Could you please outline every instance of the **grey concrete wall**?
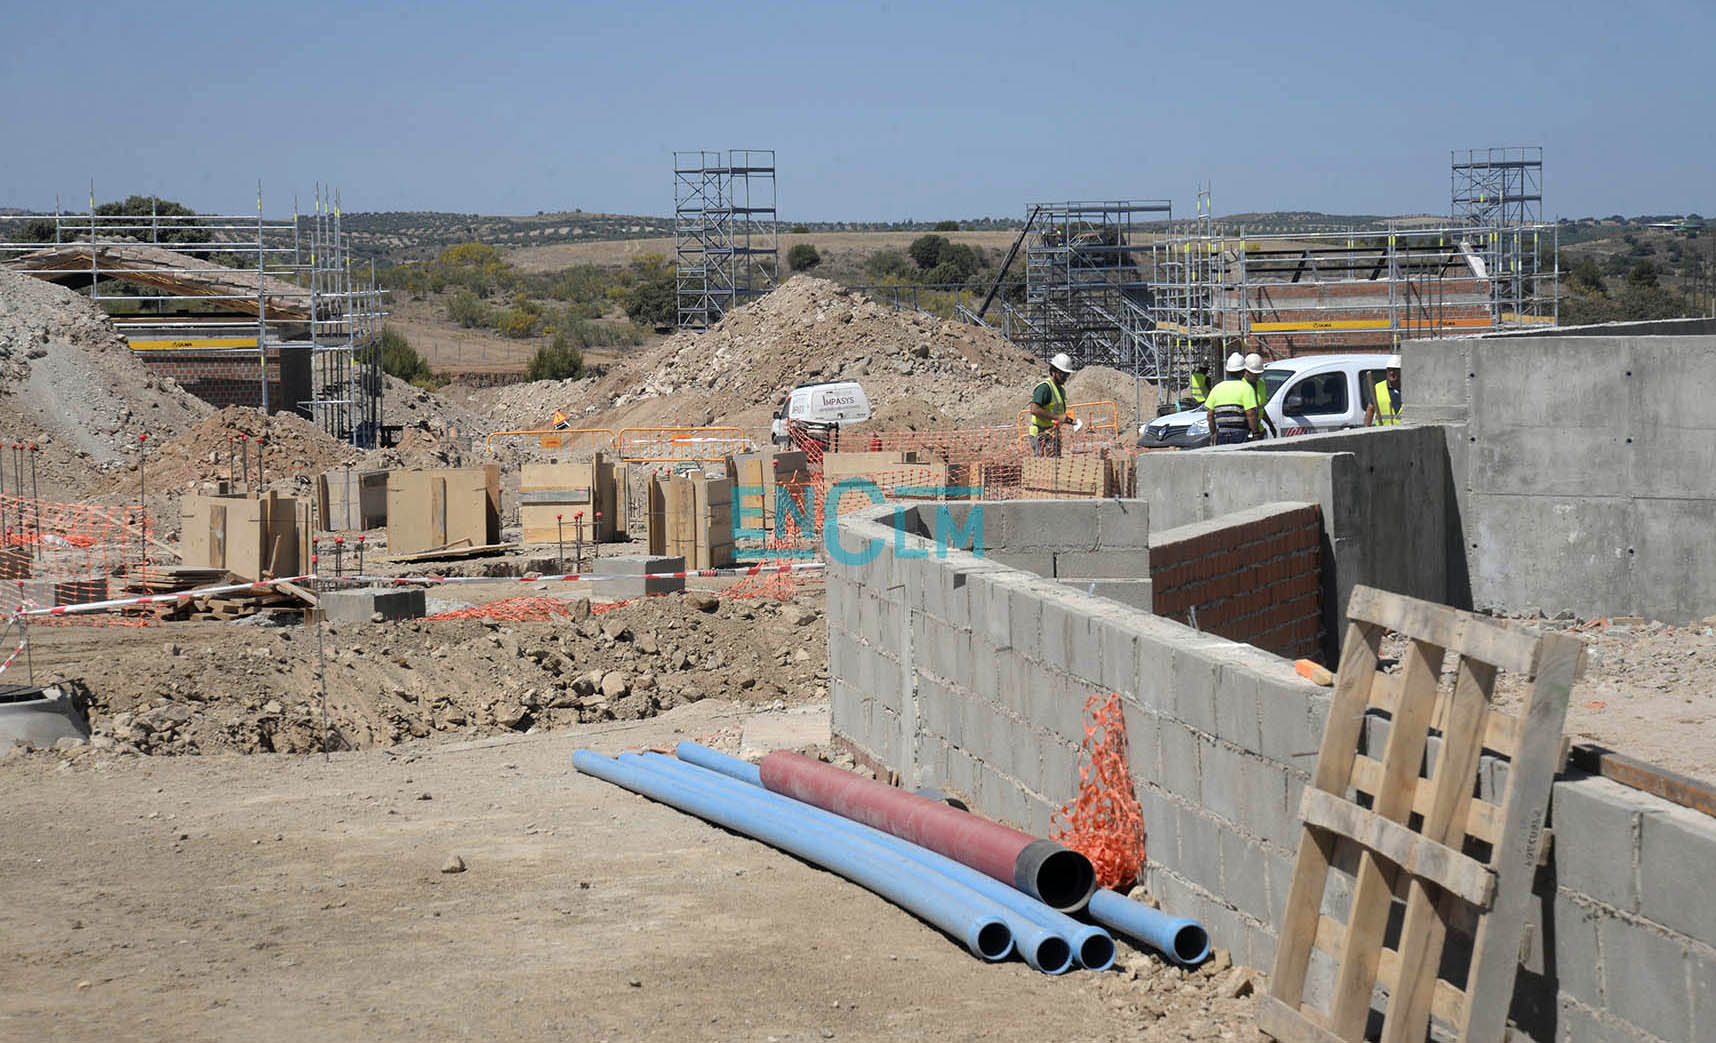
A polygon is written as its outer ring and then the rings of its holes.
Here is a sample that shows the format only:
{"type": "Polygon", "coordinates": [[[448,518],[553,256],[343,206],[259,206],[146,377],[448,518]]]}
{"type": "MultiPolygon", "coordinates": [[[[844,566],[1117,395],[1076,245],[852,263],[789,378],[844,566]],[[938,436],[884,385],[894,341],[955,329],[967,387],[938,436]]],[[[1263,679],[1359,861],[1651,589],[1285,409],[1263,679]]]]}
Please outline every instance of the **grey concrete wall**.
{"type": "Polygon", "coordinates": [[[1405,419],[1444,424],[1473,606],[1485,609],[1571,611],[1581,615],[1640,615],[1678,623],[1716,613],[1716,555],[1710,554],[1710,520],[1716,516],[1716,411],[1709,408],[1711,388],[1716,388],[1716,336],[1617,336],[1598,326],[1563,335],[1414,341],[1405,346],[1403,380],[1411,389],[1405,419]]]}
{"type": "MultiPolygon", "coordinates": [[[[897,537],[892,506],[841,517],[840,534],[849,553],[878,542],[879,554],[856,564],[832,555],[827,583],[833,732],[913,785],[933,783],[958,791],[985,815],[1046,835],[1052,813],[1075,795],[1086,698],[1093,693],[1119,692],[1127,719],[1129,762],[1148,831],[1147,885],[1169,911],[1197,917],[1240,962],[1269,969],[1300,827],[1296,809],[1321,737],[1330,694],[1296,675],[1289,662],[1254,648],[1216,638],[959,549],[939,556],[910,508],[897,537]]],[[[1716,1040],[1716,905],[1703,892],[1716,857],[1716,821],[1601,779],[1578,777],[1555,784],[1552,860],[1540,875],[1535,913],[1514,1000],[1514,1017],[1532,1038],[1544,1041],[1716,1040]]],[[[1069,532],[1099,505],[1081,500],[1045,508],[1069,532]]],[[[1483,794],[1494,800],[1506,780],[1506,763],[1491,761],[1483,775],[1483,794]]],[[[1366,742],[1382,742],[1387,720],[1373,716],[1366,742]]],[[[1336,886],[1327,902],[1336,909],[1344,898],[1336,886]]]]}
{"type": "Polygon", "coordinates": [[[1197,522],[1276,501],[1314,502],[1321,506],[1325,530],[1324,592],[1326,655],[1332,665],[1344,627],[1344,606],[1357,583],[1464,608],[1468,593],[1462,555],[1451,570],[1449,550],[1460,545],[1451,505],[1451,482],[1446,441],[1441,429],[1404,426],[1188,451],[1139,454],[1136,465],[1138,494],[1150,502],[1152,521],[1158,529],[1197,522]]]}

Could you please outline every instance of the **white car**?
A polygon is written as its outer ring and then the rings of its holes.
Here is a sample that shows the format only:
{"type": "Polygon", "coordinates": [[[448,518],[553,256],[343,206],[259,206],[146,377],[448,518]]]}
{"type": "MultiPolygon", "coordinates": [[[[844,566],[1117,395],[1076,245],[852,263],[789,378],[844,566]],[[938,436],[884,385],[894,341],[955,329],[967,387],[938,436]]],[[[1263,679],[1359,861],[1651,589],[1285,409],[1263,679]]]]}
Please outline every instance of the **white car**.
{"type": "MultiPolygon", "coordinates": [[[[1266,394],[1265,411],[1280,437],[1285,437],[1361,427],[1376,384],[1385,378],[1388,353],[1304,355],[1271,363],[1262,374],[1266,394]]],[[[1139,448],[1198,448],[1209,444],[1208,413],[1202,407],[1155,418],[1140,428],[1139,448]]]]}
{"type": "Polygon", "coordinates": [[[793,389],[773,416],[771,426],[772,440],[778,445],[791,447],[795,442],[791,429],[797,427],[826,446],[831,443],[841,424],[859,423],[870,419],[872,410],[864,389],[856,382],[844,381],[801,385],[793,389]]]}

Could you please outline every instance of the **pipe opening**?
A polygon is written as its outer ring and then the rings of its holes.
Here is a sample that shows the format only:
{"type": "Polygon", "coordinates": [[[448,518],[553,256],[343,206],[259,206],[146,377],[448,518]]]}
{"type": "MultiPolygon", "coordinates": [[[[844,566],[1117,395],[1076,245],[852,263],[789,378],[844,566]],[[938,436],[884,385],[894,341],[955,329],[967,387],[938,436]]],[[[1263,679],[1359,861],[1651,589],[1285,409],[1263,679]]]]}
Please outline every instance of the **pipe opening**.
{"type": "Polygon", "coordinates": [[[1060,937],[1050,936],[1039,945],[1035,954],[1038,967],[1042,972],[1053,975],[1058,975],[1070,969],[1072,961],[1070,946],[1060,937]]]}
{"type": "Polygon", "coordinates": [[[1000,919],[985,921],[979,928],[976,939],[978,952],[984,958],[991,961],[997,961],[1006,957],[1012,951],[1013,941],[1011,932],[1000,919]]]}
{"type": "Polygon", "coordinates": [[[1041,860],[1034,878],[1037,896],[1043,902],[1056,910],[1068,913],[1083,909],[1096,887],[1094,868],[1086,857],[1071,850],[1057,848],[1041,860]]]}
{"type": "Polygon", "coordinates": [[[1105,970],[1112,965],[1115,957],[1115,946],[1111,937],[1100,933],[1093,933],[1080,944],[1079,962],[1082,967],[1093,970],[1105,970]]]}
{"type": "Polygon", "coordinates": [[[1209,943],[1207,932],[1201,927],[1195,924],[1186,924],[1176,931],[1172,940],[1175,957],[1182,963],[1189,964],[1200,962],[1209,952],[1209,943]]]}

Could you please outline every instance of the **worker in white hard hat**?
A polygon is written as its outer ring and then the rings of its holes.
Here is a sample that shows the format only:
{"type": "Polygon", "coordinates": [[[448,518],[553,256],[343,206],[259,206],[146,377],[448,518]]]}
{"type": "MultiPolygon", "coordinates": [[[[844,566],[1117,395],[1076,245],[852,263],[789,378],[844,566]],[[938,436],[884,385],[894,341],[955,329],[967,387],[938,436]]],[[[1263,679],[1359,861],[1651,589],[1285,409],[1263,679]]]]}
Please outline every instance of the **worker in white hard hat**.
{"type": "Polygon", "coordinates": [[[1076,368],[1068,355],[1063,352],[1055,354],[1049,363],[1048,376],[1035,386],[1028,411],[1030,415],[1029,435],[1031,452],[1036,456],[1059,456],[1061,451],[1060,429],[1070,421],[1064,386],[1076,368]]]}
{"type": "MultiPolygon", "coordinates": [[[[1267,427],[1271,437],[1279,437],[1279,433],[1265,409],[1267,393],[1262,377],[1264,366],[1262,355],[1253,351],[1244,357],[1244,378],[1253,391],[1258,423],[1267,427]]],[[[1255,429],[1256,437],[1262,437],[1262,426],[1255,429]]]]}
{"type": "Polygon", "coordinates": [[[1397,354],[1387,359],[1385,379],[1374,384],[1372,401],[1366,405],[1365,426],[1392,426],[1400,423],[1400,413],[1403,402],[1401,388],[1401,356],[1397,354]]]}
{"type": "Polygon", "coordinates": [[[1256,395],[1251,386],[1244,378],[1245,358],[1238,351],[1228,357],[1226,364],[1227,378],[1212,389],[1205,402],[1212,445],[1236,444],[1248,441],[1261,429],[1258,425],[1256,395]]]}

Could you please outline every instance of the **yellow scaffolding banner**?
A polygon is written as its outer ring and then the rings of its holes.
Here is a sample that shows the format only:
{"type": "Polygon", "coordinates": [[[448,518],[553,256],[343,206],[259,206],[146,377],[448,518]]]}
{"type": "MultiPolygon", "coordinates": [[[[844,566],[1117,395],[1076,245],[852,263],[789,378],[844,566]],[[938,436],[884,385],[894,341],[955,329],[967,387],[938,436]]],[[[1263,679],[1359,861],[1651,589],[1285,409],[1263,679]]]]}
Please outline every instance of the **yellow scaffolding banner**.
{"type": "Polygon", "coordinates": [[[255,348],[257,343],[254,337],[246,338],[237,337],[233,338],[211,338],[168,340],[130,340],[127,345],[134,351],[161,351],[236,348],[255,348]]]}

